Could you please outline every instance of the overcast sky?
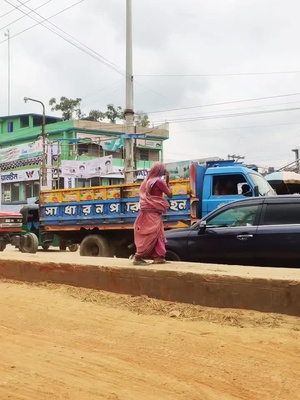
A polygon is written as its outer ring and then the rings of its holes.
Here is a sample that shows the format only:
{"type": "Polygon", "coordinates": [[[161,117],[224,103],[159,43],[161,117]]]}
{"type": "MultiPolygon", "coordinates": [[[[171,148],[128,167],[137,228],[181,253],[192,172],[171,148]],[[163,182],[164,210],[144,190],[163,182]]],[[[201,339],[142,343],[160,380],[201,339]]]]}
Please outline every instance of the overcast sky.
{"type": "MultiPolygon", "coordinates": [[[[170,138],[165,145],[165,159],[169,161],[214,156],[227,158],[228,153],[245,156],[247,162],[256,163],[260,166],[282,166],[295,159],[291,149],[300,146],[300,63],[299,48],[300,26],[299,21],[300,3],[296,0],[133,0],[133,59],[135,80],[134,95],[134,109],[147,112],[153,124],[170,121],[170,138]]],[[[53,115],[47,101],[52,97],[81,97],[84,112],[94,109],[105,110],[108,102],[125,107],[125,54],[126,0],[0,0],[0,115],[7,115],[7,82],[8,48],[5,33],[9,27],[11,39],[11,114],[32,112],[41,113],[41,107],[33,103],[24,104],[23,97],[29,96],[46,102],[46,114],[53,115]],[[59,13],[48,21],[33,27],[41,18],[34,13],[26,16],[30,11],[29,7],[46,19],[59,13]],[[78,44],[84,51],[72,45],[69,41],[78,44]],[[51,31],[58,32],[65,40],[51,31]],[[21,3],[27,3],[17,10],[21,3]]]]}

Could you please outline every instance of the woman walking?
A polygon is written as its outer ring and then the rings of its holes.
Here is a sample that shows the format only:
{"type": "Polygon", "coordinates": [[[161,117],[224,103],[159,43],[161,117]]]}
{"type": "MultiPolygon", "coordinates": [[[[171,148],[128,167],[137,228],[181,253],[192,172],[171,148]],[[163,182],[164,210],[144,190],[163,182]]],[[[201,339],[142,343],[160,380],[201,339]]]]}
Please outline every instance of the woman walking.
{"type": "Polygon", "coordinates": [[[167,173],[165,165],[161,162],[158,162],[153,165],[144,181],[141,185],[140,190],[140,211],[134,225],[134,237],[136,248],[136,252],[133,263],[135,265],[146,265],[147,263],[143,258],[152,258],[154,264],[164,263],[166,251],[165,244],[164,226],[162,220],[162,214],[166,213],[169,206],[168,201],[163,197],[164,193],[168,197],[172,197],[172,192],[169,186],[169,174],[167,173]],[[161,178],[166,175],[166,182],[161,178]]]}

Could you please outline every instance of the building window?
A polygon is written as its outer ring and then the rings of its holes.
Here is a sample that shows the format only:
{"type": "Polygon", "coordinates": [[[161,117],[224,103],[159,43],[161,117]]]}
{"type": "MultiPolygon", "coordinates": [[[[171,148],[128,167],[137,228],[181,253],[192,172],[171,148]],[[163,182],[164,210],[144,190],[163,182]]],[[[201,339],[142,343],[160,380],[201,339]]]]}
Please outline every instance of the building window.
{"type": "Polygon", "coordinates": [[[31,182],[26,182],[25,185],[25,199],[27,200],[28,198],[37,197],[39,196],[39,181],[33,181],[31,182]]]}
{"type": "Polygon", "coordinates": [[[84,179],[78,178],[77,181],[76,187],[79,188],[85,188],[90,187],[101,186],[102,184],[102,179],[98,177],[94,177],[89,179],[84,179]]]}
{"type": "Polygon", "coordinates": [[[29,117],[28,115],[24,115],[20,117],[20,127],[22,128],[29,127],[29,117]]]}
{"type": "Polygon", "coordinates": [[[2,184],[2,201],[3,203],[7,203],[11,202],[20,201],[20,190],[19,192],[20,183],[4,183],[6,184],[2,184]]]}
{"type": "Polygon", "coordinates": [[[123,179],[113,178],[112,179],[108,179],[109,185],[115,185],[124,184],[124,180],[123,179]]]}
{"type": "Polygon", "coordinates": [[[105,151],[105,156],[113,155],[111,156],[114,156],[112,157],[116,159],[120,159],[124,158],[123,154],[123,150],[119,150],[121,151],[114,151],[116,152],[110,151],[105,151]]]}
{"type": "Polygon", "coordinates": [[[102,147],[94,143],[79,143],[77,149],[78,155],[81,156],[97,157],[101,157],[103,156],[103,152],[102,147]]]}
{"type": "Polygon", "coordinates": [[[7,128],[8,132],[9,133],[13,132],[13,123],[14,122],[10,121],[9,120],[7,128]]]}
{"type": "Polygon", "coordinates": [[[93,187],[97,186],[101,186],[101,183],[102,179],[98,177],[94,177],[90,179],[90,186],[93,187]]]}
{"type": "Polygon", "coordinates": [[[148,161],[149,159],[149,149],[140,149],[140,160],[143,161],[148,161]]]}

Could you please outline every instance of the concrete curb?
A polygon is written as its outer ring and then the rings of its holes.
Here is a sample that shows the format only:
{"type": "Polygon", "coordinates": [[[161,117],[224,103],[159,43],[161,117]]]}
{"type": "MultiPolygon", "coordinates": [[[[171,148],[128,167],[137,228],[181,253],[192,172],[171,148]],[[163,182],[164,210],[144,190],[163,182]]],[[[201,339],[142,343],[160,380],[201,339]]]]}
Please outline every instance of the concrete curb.
{"type": "Polygon", "coordinates": [[[0,278],[28,282],[48,282],[101,290],[122,294],[143,295],[163,300],[194,304],[212,307],[246,309],[291,315],[300,316],[300,281],[279,279],[252,278],[202,273],[193,273],[171,270],[159,270],[141,267],[132,267],[124,268],[89,265],[78,265],[62,263],[29,261],[10,259],[0,259],[0,278]]]}

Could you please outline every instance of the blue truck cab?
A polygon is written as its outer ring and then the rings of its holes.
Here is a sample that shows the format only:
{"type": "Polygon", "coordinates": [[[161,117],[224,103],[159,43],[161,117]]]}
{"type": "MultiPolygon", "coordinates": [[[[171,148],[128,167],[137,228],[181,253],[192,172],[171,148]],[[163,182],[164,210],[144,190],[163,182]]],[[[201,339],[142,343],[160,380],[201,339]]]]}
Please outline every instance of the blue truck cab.
{"type": "Polygon", "coordinates": [[[224,204],[229,202],[247,197],[268,196],[276,194],[274,190],[266,180],[256,171],[247,167],[243,163],[230,160],[225,161],[207,162],[205,166],[196,164],[192,164],[190,168],[190,175],[191,185],[194,189],[195,194],[198,199],[196,216],[200,219],[210,212],[224,204]]]}

